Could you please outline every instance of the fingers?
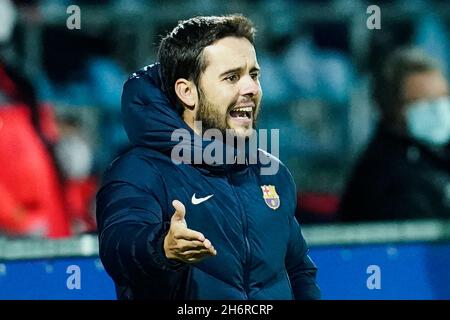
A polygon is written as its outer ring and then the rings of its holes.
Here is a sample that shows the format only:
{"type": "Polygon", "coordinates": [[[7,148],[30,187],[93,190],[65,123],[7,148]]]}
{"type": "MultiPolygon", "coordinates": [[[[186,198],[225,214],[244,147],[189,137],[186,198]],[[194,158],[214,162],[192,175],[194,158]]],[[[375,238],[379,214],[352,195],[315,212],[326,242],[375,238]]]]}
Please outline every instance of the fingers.
{"type": "Polygon", "coordinates": [[[205,240],[205,236],[201,233],[197,231],[187,228],[183,227],[177,228],[175,227],[173,231],[174,235],[174,238],[178,240],[179,239],[188,240],[192,241],[197,240],[202,242],[205,240]]]}
{"type": "Polygon", "coordinates": [[[216,253],[213,253],[209,250],[204,249],[200,250],[192,250],[183,252],[181,255],[184,261],[186,261],[190,263],[193,263],[198,262],[207,257],[216,255],[216,253]]]}
{"type": "Polygon", "coordinates": [[[214,247],[211,243],[210,240],[206,239],[205,240],[203,243],[203,244],[205,248],[206,249],[210,251],[214,256],[215,254],[216,256],[217,252],[214,247]]]}
{"type": "Polygon", "coordinates": [[[180,201],[176,200],[175,199],[172,203],[172,204],[176,211],[172,217],[172,220],[178,221],[182,221],[185,217],[185,206],[180,201]]]}
{"type": "Polygon", "coordinates": [[[205,243],[197,240],[192,241],[181,239],[177,241],[177,248],[178,246],[179,250],[185,251],[192,250],[196,250],[207,249],[204,244],[205,243]]]}
{"type": "Polygon", "coordinates": [[[207,238],[204,242],[196,241],[194,241],[178,240],[177,246],[181,253],[182,252],[186,252],[198,250],[198,251],[203,250],[208,251],[212,254],[216,255],[216,250],[208,239],[207,238]]]}
{"type": "Polygon", "coordinates": [[[195,263],[207,257],[217,255],[217,252],[211,243],[207,238],[202,242],[197,240],[191,241],[181,239],[176,241],[176,243],[171,247],[169,257],[188,263],[195,263]]]}
{"type": "Polygon", "coordinates": [[[203,234],[194,230],[188,229],[185,219],[185,207],[181,201],[177,200],[173,200],[172,204],[176,210],[171,219],[171,229],[173,229],[174,237],[176,239],[197,240],[202,241],[206,240],[203,234]],[[180,224],[175,222],[183,222],[180,224]]]}
{"type": "Polygon", "coordinates": [[[215,256],[217,252],[212,244],[202,233],[188,228],[185,220],[186,210],[184,204],[177,200],[173,200],[172,204],[175,210],[174,214],[172,215],[170,227],[169,231],[164,240],[164,249],[166,256],[170,259],[175,259],[191,263],[197,262],[208,256],[215,256]]]}

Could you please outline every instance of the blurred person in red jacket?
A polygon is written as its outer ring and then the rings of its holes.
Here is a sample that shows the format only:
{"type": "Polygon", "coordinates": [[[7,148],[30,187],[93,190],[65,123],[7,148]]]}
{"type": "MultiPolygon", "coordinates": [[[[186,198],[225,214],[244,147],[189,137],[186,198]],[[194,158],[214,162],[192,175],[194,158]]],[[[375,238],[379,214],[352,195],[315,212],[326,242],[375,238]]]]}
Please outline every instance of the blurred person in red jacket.
{"type": "MultiPolygon", "coordinates": [[[[67,214],[66,205],[63,190],[63,183],[54,154],[53,149],[58,137],[57,128],[50,105],[40,105],[37,101],[34,90],[30,82],[13,68],[8,67],[0,55],[0,206],[0,234],[5,234],[9,236],[34,236],[54,238],[70,236],[70,220],[67,214]]],[[[10,42],[16,14],[12,1],[6,0],[1,2],[0,7],[2,26],[0,34],[0,47],[10,42]]]]}
{"type": "Polygon", "coordinates": [[[62,237],[70,235],[69,220],[65,213],[64,196],[62,192],[62,183],[53,154],[52,148],[57,138],[57,129],[50,106],[46,105],[40,106],[36,102],[33,91],[27,81],[15,74],[0,62],[0,136],[0,233],[23,236],[32,235],[47,237],[62,237]]]}

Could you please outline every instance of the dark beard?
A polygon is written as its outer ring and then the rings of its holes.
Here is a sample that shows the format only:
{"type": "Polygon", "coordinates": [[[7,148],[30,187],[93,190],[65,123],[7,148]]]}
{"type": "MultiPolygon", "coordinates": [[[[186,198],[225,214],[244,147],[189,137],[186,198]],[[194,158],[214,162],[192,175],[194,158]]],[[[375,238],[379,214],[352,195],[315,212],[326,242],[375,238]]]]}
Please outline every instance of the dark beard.
{"type": "MultiPolygon", "coordinates": [[[[202,91],[199,87],[199,101],[198,110],[196,116],[195,121],[201,121],[202,125],[202,130],[205,131],[209,129],[218,129],[222,133],[223,137],[226,137],[226,130],[232,131],[227,124],[227,119],[230,110],[234,107],[234,103],[228,106],[225,114],[221,114],[218,110],[220,110],[220,108],[209,102],[202,91]]],[[[256,111],[252,118],[252,128],[256,130],[256,126],[257,122],[256,120],[257,116],[256,111]]]]}
{"type": "Polygon", "coordinates": [[[220,113],[216,107],[208,101],[201,90],[199,90],[199,103],[198,110],[196,116],[195,121],[201,121],[202,125],[202,130],[205,131],[209,129],[217,129],[225,136],[226,131],[227,127],[227,123],[226,123],[228,111],[225,115],[220,114],[220,113]]]}

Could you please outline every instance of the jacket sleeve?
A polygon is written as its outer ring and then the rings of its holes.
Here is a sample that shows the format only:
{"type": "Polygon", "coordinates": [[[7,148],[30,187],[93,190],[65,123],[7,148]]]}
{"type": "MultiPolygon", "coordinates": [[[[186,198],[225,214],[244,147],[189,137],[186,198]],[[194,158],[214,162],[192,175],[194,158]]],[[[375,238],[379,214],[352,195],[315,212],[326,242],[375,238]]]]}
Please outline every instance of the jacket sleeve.
{"type": "Polygon", "coordinates": [[[166,259],[163,248],[163,241],[170,224],[170,217],[169,208],[165,208],[165,194],[163,182],[156,169],[147,162],[135,156],[117,160],[105,174],[104,183],[97,195],[97,217],[99,236],[100,257],[108,273],[119,286],[143,287],[151,283],[153,287],[159,282],[163,291],[177,280],[177,271],[183,268],[186,264],[166,259]]]}
{"type": "Polygon", "coordinates": [[[290,235],[286,259],[286,266],[294,295],[296,300],[306,300],[321,299],[321,293],[316,281],[317,268],[309,256],[306,242],[301,233],[300,227],[295,217],[290,217],[290,235]]]}

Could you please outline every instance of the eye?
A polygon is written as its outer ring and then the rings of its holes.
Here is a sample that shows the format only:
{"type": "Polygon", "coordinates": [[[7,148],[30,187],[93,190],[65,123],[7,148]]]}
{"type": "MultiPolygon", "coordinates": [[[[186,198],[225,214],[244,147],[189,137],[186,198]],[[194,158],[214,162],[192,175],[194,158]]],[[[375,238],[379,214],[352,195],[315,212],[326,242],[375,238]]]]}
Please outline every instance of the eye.
{"type": "Polygon", "coordinates": [[[250,75],[253,80],[257,80],[259,77],[259,72],[252,72],[250,75]]]}
{"type": "Polygon", "coordinates": [[[228,76],[224,79],[230,82],[235,82],[239,79],[238,75],[234,74],[228,76]]]}

